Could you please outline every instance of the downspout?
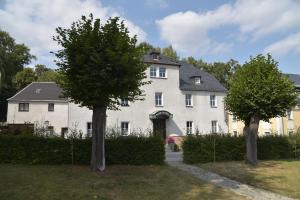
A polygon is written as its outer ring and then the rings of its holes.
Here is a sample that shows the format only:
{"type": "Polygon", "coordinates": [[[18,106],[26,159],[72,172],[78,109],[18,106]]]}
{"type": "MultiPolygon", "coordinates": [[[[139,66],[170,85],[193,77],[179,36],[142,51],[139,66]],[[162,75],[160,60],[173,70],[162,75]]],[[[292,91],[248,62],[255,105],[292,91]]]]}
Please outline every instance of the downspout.
{"type": "Polygon", "coordinates": [[[281,117],[282,121],[281,119],[282,123],[282,133],[284,136],[284,119],[285,118],[281,117]]]}

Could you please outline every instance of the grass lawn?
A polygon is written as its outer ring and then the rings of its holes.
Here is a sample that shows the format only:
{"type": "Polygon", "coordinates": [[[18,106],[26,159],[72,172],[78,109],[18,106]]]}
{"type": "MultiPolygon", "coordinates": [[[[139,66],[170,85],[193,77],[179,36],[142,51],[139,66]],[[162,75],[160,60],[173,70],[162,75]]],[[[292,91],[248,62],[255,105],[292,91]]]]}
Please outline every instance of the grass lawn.
{"type": "Polygon", "coordinates": [[[34,200],[38,199],[41,200],[82,199],[86,200],[91,199],[114,200],[140,200],[173,199],[171,200],[200,199],[243,199],[242,197],[207,183],[202,182],[191,176],[168,166],[111,166],[103,173],[92,173],[87,166],[72,166],[68,165],[52,166],[45,166],[37,165],[33,166],[25,165],[20,165],[0,164],[0,199],[19,200],[34,200]]]}
{"type": "Polygon", "coordinates": [[[261,188],[281,194],[287,196],[300,199],[300,161],[261,161],[256,168],[248,165],[243,162],[225,162],[215,163],[199,164],[199,166],[205,169],[212,171],[229,178],[261,188]]]}

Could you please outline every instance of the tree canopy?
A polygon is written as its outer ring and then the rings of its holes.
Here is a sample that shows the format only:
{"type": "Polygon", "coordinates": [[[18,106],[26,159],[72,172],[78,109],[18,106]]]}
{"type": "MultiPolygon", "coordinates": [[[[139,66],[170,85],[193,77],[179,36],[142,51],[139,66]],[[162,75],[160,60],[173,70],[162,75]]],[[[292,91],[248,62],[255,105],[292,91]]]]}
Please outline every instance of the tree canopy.
{"type": "Polygon", "coordinates": [[[57,34],[54,39],[63,48],[54,54],[58,59],[56,62],[59,67],[59,71],[63,76],[65,80],[61,84],[65,95],[70,98],[73,102],[93,109],[92,128],[93,141],[92,145],[91,168],[93,171],[99,170],[101,171],[105,169],[105,154],[104,143],[106,123],[106,109],[117,109],[121,99],[125,99],[133,101],[142,99],[143,92],[141,87],[149,82],[145,82],[147,65],[143,63],[143,56],[144,52],[136,45],[137,41],[136,36],[130,37],[129,32],[123,21],[120,21],[118,17],[108,19],[105,24],[101,24],[100,19],[93,19],[92,14],[88,18],[84,16],[78,21],[73,23],[70,28],[56,28],[57,34]]]}

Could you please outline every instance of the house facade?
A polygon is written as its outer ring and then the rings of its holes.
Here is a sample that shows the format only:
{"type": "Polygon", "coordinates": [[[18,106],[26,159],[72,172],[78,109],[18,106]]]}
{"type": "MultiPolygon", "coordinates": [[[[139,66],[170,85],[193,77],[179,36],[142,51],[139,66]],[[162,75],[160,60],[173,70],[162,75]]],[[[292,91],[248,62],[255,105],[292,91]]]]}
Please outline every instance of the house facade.
{"type": "MultiPolygon", "coordinates": [[[[222,132],[227,133],[226,113],[224,107],[224,98],[226,94],[226,89],[212,75],[200,70],[189,64],[171,59],[156,52],[150,52],[144,56],[144,60],[149,66],[146,71],[147,77],[146,79],[152,83],[141,87],[145,92],[145,96],[143,101],[129,102],[125,100],[121,100],[120,110],[114,111],[107,111],[107,128],[118,128],[125,135],[135,132],[145,132],[152,131],[160,134],[165,138],[171,134],[179,136],[183,136],[187,134],[201,133],[222,132]]],[[[8,104],[7,123],[12,124],[29,123],[33,123],[37,126],[44,124],[58,134],[66,132],[71,129],[81,130],[83,134],[90,134],[92,127],[92,110],[73,103],[62,97],[62,91],[56,83],[36,82],[29,85],[8,100],[8,104]]]]}
{"type": "MultiPolygon", "coordinates": [[[[295,133],[300,131],[300,75],[292,74],[286,74],[288,77],[294,84],[299,94],[297,105],[286,112],[286,116],[284,117],[279,117],[270,119],[270,122],[268,122],[260,121],[259,128],[258,133],[259,131],[259,135],[281,134],[287,135],[285,134],[295,133]]],[[[228,114],[228,128],[229,132],[235,135],[242,134],[243,132],[244,125],[245,124],[240,121],[234,116],[230,114],[228,114]]]]}

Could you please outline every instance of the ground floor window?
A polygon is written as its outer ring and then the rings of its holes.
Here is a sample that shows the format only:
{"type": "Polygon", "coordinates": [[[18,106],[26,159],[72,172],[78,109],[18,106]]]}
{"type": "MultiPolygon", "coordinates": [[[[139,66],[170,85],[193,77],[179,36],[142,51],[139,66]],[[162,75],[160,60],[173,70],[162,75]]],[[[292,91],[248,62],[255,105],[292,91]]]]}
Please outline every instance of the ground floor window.
{"type": "Polygon", "coordinates": [[[233,135],[236,136],[237,136],[237,131],[233,131],[233,135]]]}
{"type": "Polygon", "coordinates": [[[186,124],[186,134],[192,134],[193,132],[193,122],[191,121],[187,121],[186,124]]]}
{"type": "Polygon", "coordinates": [[[91,122],[87,122],[87,137],[91,137],[92,135],[92,123],[91,122]]]}
{"type": "Polygon", "coordinates": [[[217,133],[218,131],[218,125],[217,121],[211,121],[212,131],[212,133],[217,133]]]}
{"type": "Polygon", "coordinates": [[[124,135],[128,135],[129,133],[129,122],[121,122],[121,134],[124,135]]]}
{"type": "Polygon", "coordinates": [[[19,103],[19,112],[29,112],[29,103],[19,103]]]}

